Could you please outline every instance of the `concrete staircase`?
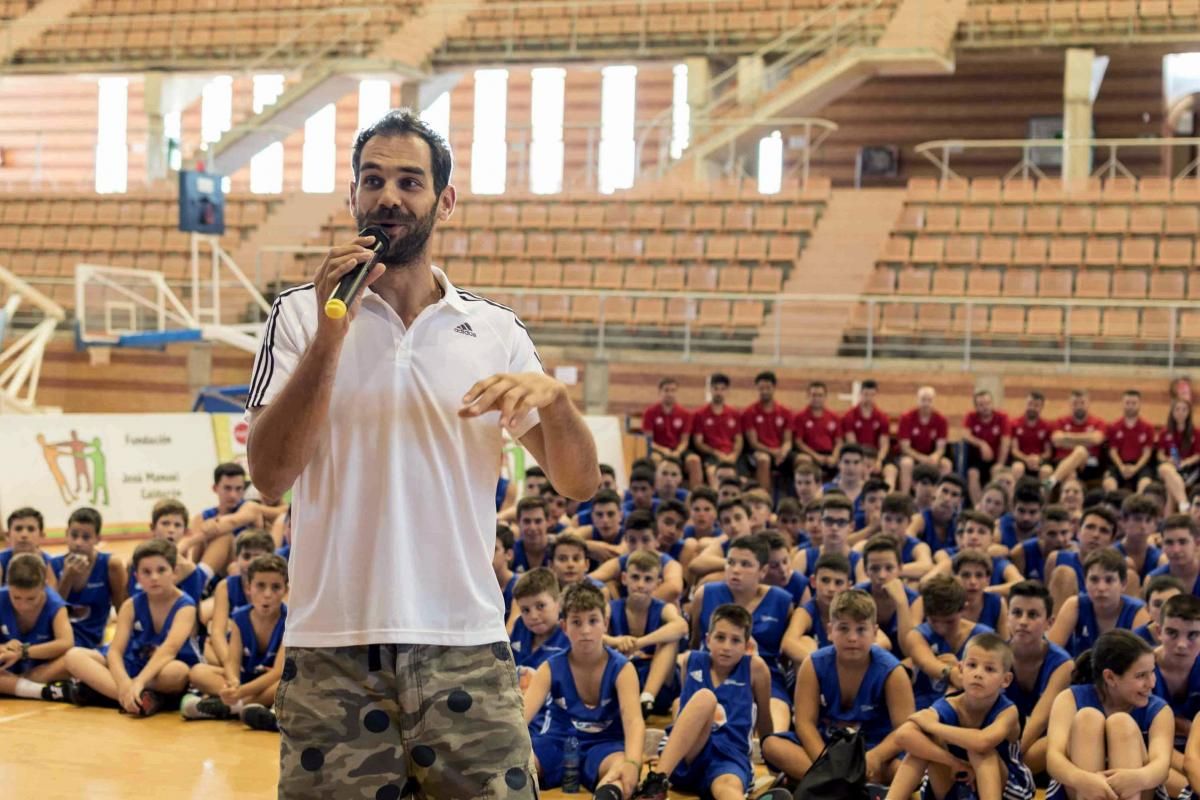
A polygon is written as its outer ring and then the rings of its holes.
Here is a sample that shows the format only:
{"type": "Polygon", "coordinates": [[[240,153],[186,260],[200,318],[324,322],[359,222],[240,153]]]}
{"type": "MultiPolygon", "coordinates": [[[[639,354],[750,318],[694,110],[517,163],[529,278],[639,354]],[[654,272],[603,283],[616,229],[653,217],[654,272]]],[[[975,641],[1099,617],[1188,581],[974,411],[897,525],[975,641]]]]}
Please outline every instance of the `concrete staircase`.
{"type": "MultiPolygon", "coordinates": [[[[835,295],[858,294],[865,290],[877,258],[902,207],[906,193],[904,189],[836,190],[825,208],[817,226],[783,288],[784,293],[828,294],[835,295]]],[[[775,332],[781,332],[781,356],[831,357],[836,355],[843,333],[849,322],[854,302],[811,304],[803,307],[796,303],[775,305],[754,343],[754,353],[768,355],[775,354],[775,332]]]]}
{"type": "Polygon", "coordinates": [[[0,65],[10,62],[15,54],[35,41],[46,31],[62,22],[85,5],[89,0],[43,0],[21,16],[9,20],[0,27],[0,65]]]}

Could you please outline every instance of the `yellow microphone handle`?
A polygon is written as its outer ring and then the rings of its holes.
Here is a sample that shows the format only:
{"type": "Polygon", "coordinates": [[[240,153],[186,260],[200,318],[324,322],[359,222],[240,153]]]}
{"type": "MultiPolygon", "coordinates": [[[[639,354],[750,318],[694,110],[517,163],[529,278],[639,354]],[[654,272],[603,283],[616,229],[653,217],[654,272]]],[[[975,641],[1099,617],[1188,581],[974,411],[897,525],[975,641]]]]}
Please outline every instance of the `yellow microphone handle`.
{"type": "Polygon", "coordinates": [[[324,310],[326,317],[332,319],[342,319],[347,313],[347,306],[345,302],[338,298],[330,298],[325,302],[324,310]]]}

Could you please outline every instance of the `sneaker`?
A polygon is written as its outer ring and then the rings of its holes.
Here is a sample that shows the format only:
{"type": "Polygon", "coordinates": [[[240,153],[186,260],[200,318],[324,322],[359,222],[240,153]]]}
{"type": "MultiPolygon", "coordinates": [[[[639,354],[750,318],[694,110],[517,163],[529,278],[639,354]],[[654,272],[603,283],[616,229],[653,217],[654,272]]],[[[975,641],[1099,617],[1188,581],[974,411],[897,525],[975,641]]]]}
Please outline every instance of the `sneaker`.
{"type": "Polygon", "coordinates": [[[42,699],[46,701],[68,703],[72,702],[69,691],[70,680],[58,680],[47,684],[43,687],[41,695],[42,699]]]}
{"type": "Polygon", "coordinates": [[[665,800],[668,796],[668,780],[665,774],[651,770],[632,796],[631,800],[665,800]]]}
{"type": "Polygon", "coordinates": [[[164,700],[161,694],[152,690],[143,690],[138,702],[139,710],[138,715],[144,717],[150,716],[161,710],[164,704],[164,700]]]}
{"type": "Polygon", "coordinates": [[[218,697],[204,697],[194,694],[184,695],[180,708],[181,716],[187,720],[224,720],[231,719],[234,715],[230,708],[218,697]]]}
{"type": "Polygon", "coordinates": [[[244,707],[241,714],[241,718],[244,724],[255,730],[277,732],[279,731],[277,718],[272,709],[260,704],[251,704],[244,707]]]}
{"type": "Polygon", "coordinates": [[[622,789],[616,785],[610,783],[599,786],[593,795],[594,800],[624,800],[622,789]]]}
{"type": "Polygon", "coordinates": [[[100,705],[111,701],[88,685],[72,677],[65,688],[67,700],[77,706],[83,706],[100,705]]]}

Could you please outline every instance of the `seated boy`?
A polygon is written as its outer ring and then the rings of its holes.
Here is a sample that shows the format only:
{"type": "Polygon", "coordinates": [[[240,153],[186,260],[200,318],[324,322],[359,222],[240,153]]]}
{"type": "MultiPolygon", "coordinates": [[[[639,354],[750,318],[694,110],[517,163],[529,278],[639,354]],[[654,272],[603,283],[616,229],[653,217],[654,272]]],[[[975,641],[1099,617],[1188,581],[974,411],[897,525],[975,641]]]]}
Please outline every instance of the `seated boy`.
{"type": "Polygon", "coordinates": [[[67,652],[67,666],[73,679],[66,688],[67,698],[78,705],[116,703],[123,712],[147,717],[164,707],[166,697],[181,695],[188,685],[188,670],[201,660],[193,640],[196,623],[195,602],[175,586],[176,548],[170,542],[156,539],[143,543],[135,549],[132,559],[133,572],[143,589],[123,603],[118,615],[115,635],[105,658],[99,651],[76,647],[67,652]]]}
{"type": "Polygon", "coordinates": [[[877,628],[884,636],[886,647],[896,658],[903,658],[902,643],[911,629],[922,621],[920,607],[912,607],[919,598],[918,591],[905,587],[900,578],[900,554],[895,540],[881,533],[868,540],[863,549],[863,560],[866,564],[867,580],[853,587],[869,593],[877,612],[877,628]]]}
{"type": "Polygon", "coordinates": [[[641,713],[637,672],[625,657],[602,643],[606,622],[607,603],[601,591],[585,583],[569,587],[563,598],[564,621],[571,649],[548,659],[537,669],[524,696],[525,721],[532,723],[549,701],[543,725],[531,731],[539,784],[543,789],[559,787],[563,782],[563,754],[571,737],[578,742],[580,783],[604,800],[621,800],[630,796],[637,785],[643,758],[645,728],[641,713]]]}
{"type": "Polygon", "coordinates": [[[1182,780],[1184,772],[1184,752],[1194,719],[1200,711],[1200,621],[1200,598],[1181,593],[1164,602],[1159,628],[1163,644],[1155,650],[1156,665],[1154,693],[1168,704],[1175,714],[1175,751],[1172,755],[1172,767],[1176,780],[1182,780]]]}
{"type": "Polygon", "coordinates": [[[1059,610],[1054,623],[1047,635],[1048,639],[1076,656],[1091,648],[1100,634],[1115,628],[1131,630],[1150,621],[1145,605],[1140,599],[1123,594],[1128,568],[1125,558],[1110,547],[1091,552],[1084,563],[1085,579],[1085,591],[1067,599],[1059,610]]]}
{"type": "Polygon", "coordinates": [[[995,544],[993,518],[979,511],[964,511],[959,515],[955,537],[955,545],[939,551],[934,558],[935,566],[925,577],[942,574],[953,574],[952,563],[955,554],[967,550],[974,550],[990,556],[988,581],[985,585],[987,591],[1004,595],[1012,584],[1022,579],[1021,572],[1007,559],[1008,549],[995,544]]]}
{"type": "Polygon", "coordinates": [[[505,607],[504,616],[506,620],[510,619],[513,597],[513,590],[518,577],[510,567],[513,555],[514,537],[510,528],[502,523],[497,523],[492,566],[503,595],[505,607]]]}
{"type": "Polygon", "coordinates": [[[100,514],[94,509],[83,507],[75,510],[69,517],[66,534],[68,553],[51,558],[51,567],[58,579],[58,593],[67,602],[76,647],[98,648],[102,642],[111,611],[121,605],[126,598],[127,573],[121,558],[96,549],[100,539],[102,522],[100,514]]]}
{"type": "MultiPolygon", "coordinates": [[[[181,502],[170,499],[157,501],[152,510],[152,523],[150,534],[152,540],[161,540],[175,545],[184,538],[187,528],[187,511],[181,502]]],[[[197,564],[186,558],[179,556],[177,549],[174,561],[175,583],[194,603],[198,604],[202,601],[205,590],[213,576],[209,567],[202,563],[197,564]]],[[[130,597],[141,591],[136,570],[129,570],[126,596],[130,597]]]]}
{"type": "Polygon", "coordinates": [[[966,619],[980,623],[995,631],[1003,638],[1007,636],[1007,605],[1004,597],[987,591],[989,578],[995,575],[991,557],[979,550],[964,550],[955,554],[951,564],[953,576],[964,588],[966,600],[963,612],[966,619]]]}
{"type": "Polygon", "coordinates": [[[927,708],[949,691],[963,688],[963,675],[960,664],[968,640],[982,633],[993,633],[993,629],[967,619],[964,613],[966,594],[962,584],[951,576],[937,576],[922,586],[920,591],[925,621],[908,633],[905,651],[911,659],[916,676],[914,682],[914,699],[918,710],[927,708]]]}
{"type": "Polygon", "coordinates": [[[853,576],[862,554],[851,549],[848,543],[848,538],[853,522],[854,507],[850,500],[844,495],[833,493],[825,496],[821,502],[821,544],[798,550],[793,559],[793,567],[810,578],[814,572],[816,563],[820,556],[829,553],[840,554],[849,560],[853,576]]]}
{"type": "Polygon", "coordinates": [[[1035,537],[1020,542],[1010,550],[1009,557],[1020,573],[1030,580],[1037,580],[1045,583],[1047,579],[1045,564],[1048,557],[1057,551],[1071,548],[1073,543],[1074,527],[1069,511],[1061,505],[1051,505],[1042,510],[1042,518],[1035,537]]]}
{"type": "Polygon", "coordinates": [[[514,588],[514,609],[517,613],[510,634],[510,643],[522,689],[526,686],[534,671],[549,658],[569,649],[569,641],[560,626],[560,598],[559,581],[551,570],[544,568],[536,568],[520,576],[514,588]]]}
{"type": "Polygon", "coordinates": [[[700,550],[699,543],[695,538],[685,538],[685,525],[688,519],[686,509],[682,502],[673,499],[661,501],[654,515],[654,528],[657,541],[656,550],[669,556],[680,564],[683,569],[700,550]]]}
{"type": "Polygon", "coordinates": [[[813,598],[794,611],[781,645],[783,652],[794,664],[798,665],[817,649],[829,646],[830,642],[827,633],[827,624],[833,600],[851,585],[849,561],[843,556],[835,554],[827,554],[819,557],[816,563],[812,580],[813,598]]]}
{"type": "MultiPolygon", "coordinates": [[[[180,708],[183,719],[227,719],[237,716],[250,727],[257,730],[278,731],[278,726],[272,707],[282,674],[285,655],[283,639],[287,610],[284,600],[288,584],[287,563],[279,556],[269,553],[258,557],[245,566],[242,572],[249,586],[247,600],[232,613],[227,652],[221,666],[203,663],[192,666],[189,681],[206,696],[186,695],[180,708]]],[[[252,531],[240,535],[239,541],[252,531]]]]}
{"type": "Polygon", "coordinates": [[[623,528],[623,514],[620,496],[613,491],[601,489],[592,500],[590,523],[567,531],[586,544],[586,556],[597,564],[620,555],[623,551],[621,536],[623,528]]]}
{"type": "Polygon", "coordinates": [[[832,644],[815,652],[798,668],[794,701],[796,733],[779,733],[765,740],[762,749],[767,764],[797,780],[803,777],[827,744],[832,728],[847,727],[863,732],[868,782],[888,784],[896,771],[900,749],[894,733],[914,712],[914,700],[910,680],[897,657],[875,644],[877,609],[870,595],[858,589],[843,592],[833,601],[829,634],[832,644]]]}
{"type": "Polygon", "coordinates": [[[264,526],[263,506],[257,502],[244,499],[248,483],[245,468],[235,462],[218,464],[214,471],[214,483],[212,489],[218,500],[218,504],[195,515],[189,523],[187,536],[177,545],[180,553],[194,562],[203,563],[213,576],[223,576],[233,557],[234,537],[248,527],[260,528],[264,526]]]}
{"type": "Polygon", "coordinates": [[[1167,563],[1166,557],[1160,549],[1150,542],[1150,537],[1157,535],[1161,507],[1154,498],[1135,494],[1125,498],[1121,505],[1120,526],[1122,539],[1113,547],[1129,560],[1131,568],[1131,576],[1138,590],[1143,582],[1152,571],[1167,563]]]}
{"type": "MultiPolygon", "coordinates": [[[[880,534],[893,540],[899,549],[900,559],[900,576],[906,580],[918,580],[934,567],[929,545],[913,536],[909,536],[907,530],[913,514],[913,501],[907,494],[892,493],[885,496],[881,505],[880,520],[880,534]]],[[[857,580],[862,581],[866,580],[865,565],[859,561],[857,580]]],[[[863,549],[865,543],[857,548],[863,549]]]]}
{"type": "Polygon", "coordinates": [[[701,486],[693,489],[686,503],[688,513],[682,536],[686,539],[694,539],[699,541],[719,536],[721,532],[718,522],[718,509],[719,501],[716,491],[708,487],[701,486]]]}
{"type": "Polygon", "coordinates": [[[1158,647],[1160,643],[1161,615],[1162,607],[1166,600],[1175,595],[1185,593],[1184,585],[1177,579],[1169,575],[1159,575],[1149,579],[1143,588],[1141,598],[1146,604],[1151,621],[1134,629],[1133,632],[1153,647],[1158,647]]]}
{"type": "Polygon", "coordinates": [[[250,602],[248,594],[249,580],[246,571],[251,563],[260,556],[274,554],[273,541],[266,530],[248,529],[239,534],[236,541],[236,573],[218,581],[212,597],[199,603],[200,626],[209,625],[209,634],[205,650],[205,660],[216,667],[224,664],[228,655],[228,624],[232,613],[250,602]]]}
{"type": "Polygon", "coordinates": [[[608,585],[608,596],[623,596],[624,588],[621,578],[630,554],[639,550],[653,552],[659,556],[662,581],[655,589],[654,596],[668,603],[677,603],[683,591],[683,570],[679,563],[666,554],[658,552],[658,543],[655,527],[655,518],[650,512],[639,510],[629,514],[625,522],[624,539],[626,552],[617,558],[605,561],[589,574],[590,579],[608,585]]]}
{"type": "Polygon", "coordinates": [[[1055,608],[1061,610],[1066,600],[1079,594],[1083,589],[1085,579],[1083,561],[1094,551],[1112,547],[1117,533],[1118,518],[1112,510],[1102,505],[1092,505],[1083,510],[1077,534],[1078,550],[1064,548],[1047,555],[1045,563],[1045,580],[1055,602],[1055,608]]]}
{"type": "Polygon", "coordinates": [[[607,587],[601,582],[591,578],[587,573],[588,562],[587,557],[588,543],[571,533],[558,535],[551,553],[551,569],[558,581],[560,589],[564,591],[571,586],[580,583],[588,583],[608,596],[607,587]]]}
{"type": "Polygon", "coordinates": [[[805,521],[802,507],[794,498],[784,498],[778,505],[776,512],[777,528],[786,538],[791,548],[804,547],[810,546],[811,542],[805,528],[805,521]]]}
{"type": "Polygon", "coordinates": [[[937,700],[931,708],[918,712],[896,732],[896,736],[906,755],[887,794],[888,800],[908,800],[928,775],[929,796],[941,800],[952,794],[963,772],[973,775],[975,795],[981,800],[1033,800],[1035,789],[1033,775],[1021,758],[1020,743],[1021,731],[1018,710],[1003,692],[1012,679],[1013,654],[1007,643],[994,633],[973,636],[966,646],[960,669],[964,683],[963,693],[937,700]]]}
{"type": "MultiPolygon", "coordinates": [[[[8,515],[6,537],[8,547],[0,552],[0,586],[7,581],[7,567],[15,555],[22,553],[31,553],[39,555],[48,567],[52,558],[40,548],[44,541],[44,519],[41,513],[35,509],[26,507],[15,510],[8,515]]],[[[53,571],[47,570],[47,585],[55,589],[56,581],[53,571]]]]}
{"type": "Polygon", "coordinates": [[[769,547],[769,554],[768,568],[764,580],[766,584],[783,588],[793,597],[793,606],[798,607],[810,599],[809,580],[792,566],[792,551],[787,537],[782,532],[771,529],[761,533],[769,547]]]}
{"type": "MultiPolygon", "coordinates": [[[[750,614],[740,606],[726,603],[713,611],[704,649],[691,651],[678,657],[678,669],[682,687],[679,708],[666,745],[653,771],[649,771],[636,796],[645,800],[666,800],[668,783],[676,789],[720,800],[742,800],[753,786],[754,773],[750,757],[750,737],[756,734],[760,739],[771,732],[769,703],[771,690],[769,669],[761,658],[749,653],[752,621],[750,614]]],[[[790,793],[774,790],[761,798],[791,798],[790,793]]]]}
{"type": "Polygon", "coordinates": [[[1069,685],[1074,665],[1070,655],[1062,648],[1046,640],[1045,635],[1053,621],[1051,597],[1044,585],[1037,581],[1022,581],[1012,587],[1008,600],[1008,626],[1014,658],[1013,669],[1014,678],[1004,692],[1016,706],[1022,722],[1021,746],[1025,761],[1035,774],[1046,772],[1046,731],[1054,698],[1069,685]]]}
{"type": "Polygon", "coordinates": [[[516,507],[516,518],[518,534],[513,546],[512,570],[519,575],[536,568],[548,566],[549,556],[548,508],[542,497],[522,497],[516,507]]]}
{"type": "Polygon", "coordinates": [[[1167,563],[1149,572],[1150,579],[1163,575],[1169,575],[1180,581],[1185,590],[1196,596],[1200,596],[1200,523],[1187,514],[1177,514],[1169,517],[1163,522],[1162,541],[1167,563]]]}
{"type": "Polygon", "coordinates": [[[679,641],[687,636],[688,625],[675,606],[653,595],[661,581],[661,556],[651,551],[637,550],[628,556],[620,579],[627,596],[610,601],[608,634],[603,642],[628,658],[637,671],[641,691],[640,698],[643,715],[668,713],[671,703],[678,695],[678,685],[672,674],[679,641]]]}
{"type": "Polygon", "coordinates": [[[0,589],[0,694],[32,699],[53,699],[46,694],[46,684],[68,677],[64,655],[72,648],[74,639],[67,606],[55,590],[46,586],[46,565],[36,554],[19,553],[10,560],[8,567],[8,585],[0,589]]]}
{"type": "Polygon", "coordinates": [[[724,569],[730,542],[751,534],[750,510],[748,506],[741,498],[722,502],[719,507],[718,512],[721,533],[707,544],[688,566],[688,574],[693,583],[702,583],[707,576],[721,573],[724,569]]]}

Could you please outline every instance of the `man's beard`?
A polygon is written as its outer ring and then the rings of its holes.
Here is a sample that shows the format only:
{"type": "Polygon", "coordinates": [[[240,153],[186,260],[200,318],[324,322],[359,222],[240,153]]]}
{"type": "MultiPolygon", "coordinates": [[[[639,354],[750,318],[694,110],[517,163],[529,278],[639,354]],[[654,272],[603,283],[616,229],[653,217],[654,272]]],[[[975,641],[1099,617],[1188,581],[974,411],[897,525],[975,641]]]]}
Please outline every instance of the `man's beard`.
{"type": "Polygon", "coordinates": [[[438,206],[435,204],[424,218],[417,218],[409,215],[393,214],[371,217],[364,215],[355,215],[359,231],[371,225],[403,224],[409,227],[407,234],[390,241],[389,248],[381,261],[389,268],[406,267],[416,262],[426,247],[436,220],[438,206]]]}

